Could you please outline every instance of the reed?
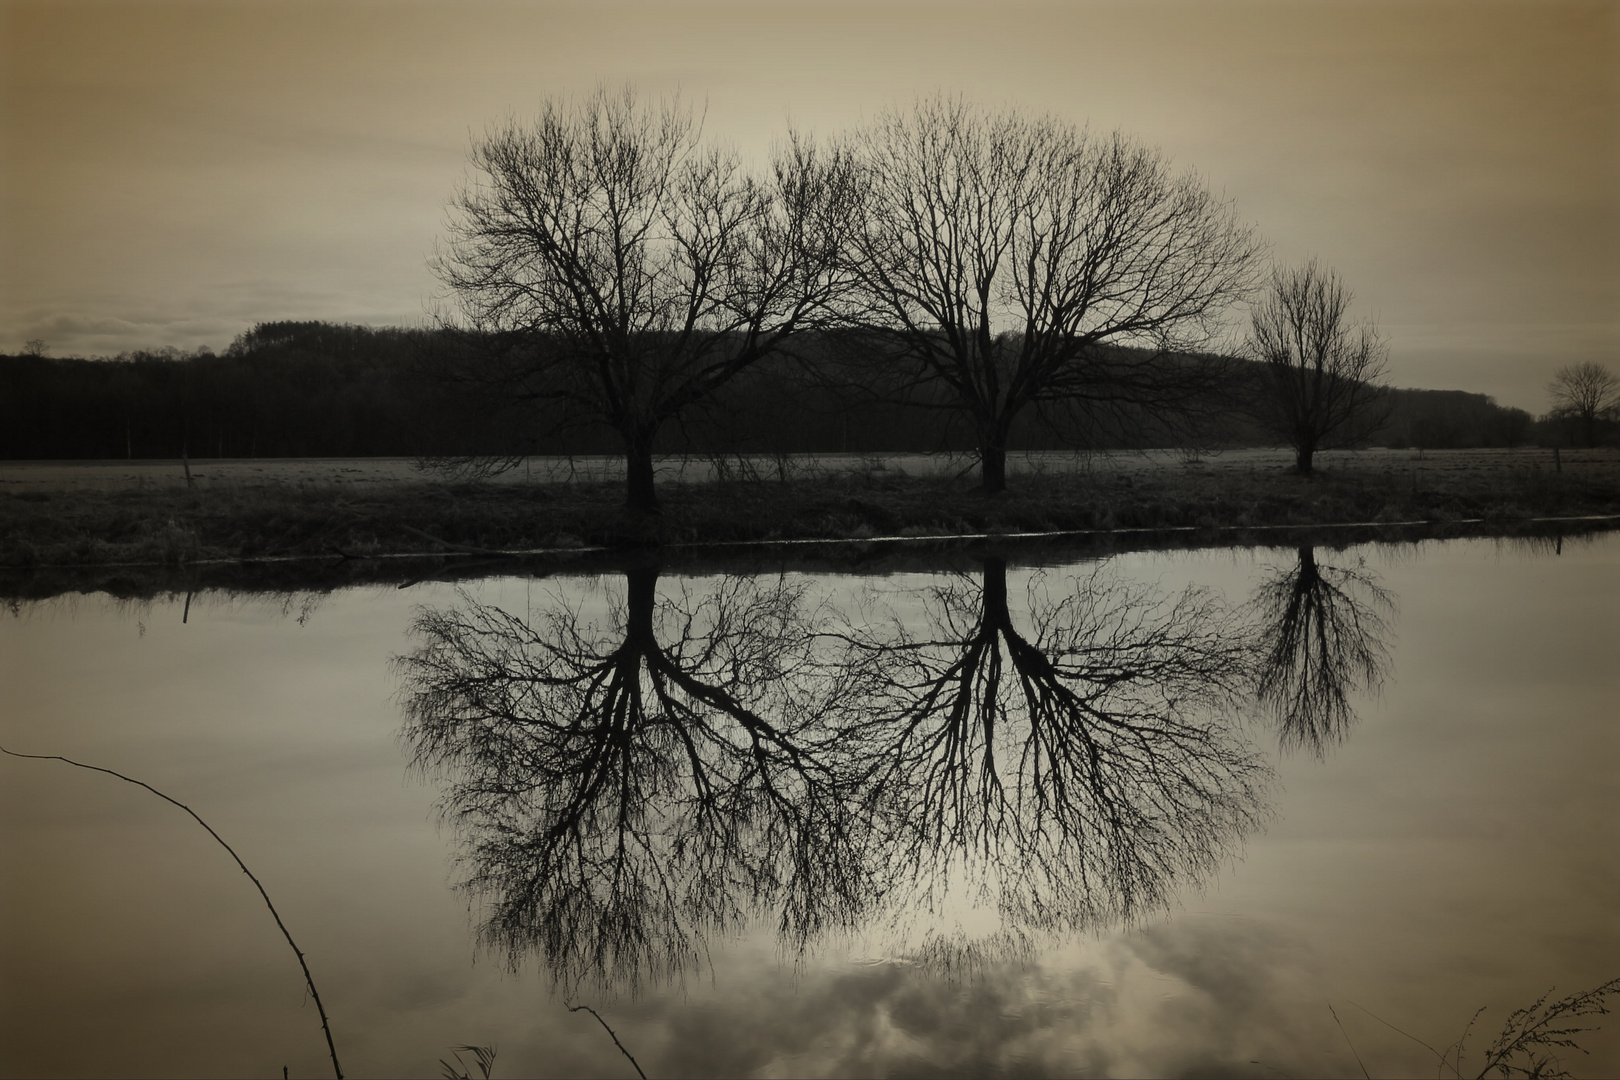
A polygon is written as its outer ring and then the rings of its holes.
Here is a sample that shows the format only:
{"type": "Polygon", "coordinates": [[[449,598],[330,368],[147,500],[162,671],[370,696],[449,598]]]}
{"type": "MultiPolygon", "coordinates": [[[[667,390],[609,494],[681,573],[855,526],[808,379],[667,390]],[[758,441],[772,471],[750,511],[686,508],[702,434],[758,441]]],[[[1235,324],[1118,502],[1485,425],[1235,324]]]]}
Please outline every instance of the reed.
{"type": "Polygon", "coordinates": [[[328,1017],[304,954],[293,938],[258,877],[250,870],[237,853],[210,825],[188,806],[146,783],[111,769],[84,763],[59,755],[43,755],[19,753],[0,746],[0,753],[23,759],[59,761],[78,768],[109,775],[144,789],[184,811],[206,830],[227,852],[253,884],[266,904],[278,928],[297,958],[311,996],[318,1010],[329,1053],[337,1080],[342,1080],[343,1075],[336,1051],[328,1017]]]}

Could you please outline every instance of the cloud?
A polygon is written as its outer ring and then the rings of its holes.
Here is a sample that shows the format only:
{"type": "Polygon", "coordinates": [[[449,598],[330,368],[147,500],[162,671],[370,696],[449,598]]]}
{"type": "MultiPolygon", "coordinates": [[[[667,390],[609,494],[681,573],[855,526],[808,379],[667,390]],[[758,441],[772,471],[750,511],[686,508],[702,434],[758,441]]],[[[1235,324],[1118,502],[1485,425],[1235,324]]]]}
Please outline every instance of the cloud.
{"type": "MultiPolygon", "coordinates": [[[[1143,931],[1054,947],[1039,962],[989,962],[969,977],[954,978],[932,966],[898,959],[801,968],[791,980],[755,953],[742,971],[721,960],[716,983],[738,989],[696,1002],[675,993],[614,1006],[611,1021],[649,1075],[905,1075],[910,1076],[1253,1075],[1256,1061],[1288,1073],[1318,1075],[1344,1064],[1319,1050],[1337,1038],[1325,1008],[1311,949],[1303,943],[1253,920],[1187,915],[1143,931]]],[[[581,1033],[582,1047],[602,1034],[581,1033]]]]}
{"type": "Polygon", "coordinates": [[[427,322],[424,307],[402,307],[392,295],[363,290],[347,294],[339,290],[284,286],[253,280],[219,282],[204,295],[181,297],[168,304],[129,294],[98,295],[60,308],[36,307],[0,315],[0,352],[20,348],[25,341],[43,338],[53,356],[108,356],[130,351],[171,347],[189,351],[203,347],[220,350],[257,323],[284,320],[318,320],[374,326],[421,326],[427,322]]]}
{"type": "MultiPolygon", "coordinates": [[[[415,320],[437,286],[423,264],[464,164],[468,137],[503,115],[529,116],[541,98],[631,76],[652,93],[681,88],[707,111],[709,133],[758,151],[779,135],[785,117],[827,134],[890,102],[936,86],[1132,131],[1210,177],[1291,261],[1313,253],[1344,270],[1369,313],[1385,321],[1464,335],[1466,324],[1495,317],[1556,325],[1594,322],[1616,305],[1612,53],[1616,8],[1582,3],[1457,5],[1314,3],[1185,5],[1161,11],[1116,4],[1032,4],[1000,17],[921,18],[909,2],[810,10],[783,3],[752,12],[647,4],[630,19],[620,6],[403,5],[381,21],[363,7],[298,4],[208,6],[138,2],[108,6],[88,21],[74,5],[21,5],[4,44],[6,190],[0,194],[0,242],[11,255],[0,292],[22,305],[85,320],[83,332],[56,332],[55,353],[223,343],[254,322],[292,317],[373,322],[385,316],[415,320]],[[155,312],[186,312],[210,304],[218,331],[189,327],[159,339],[155,312]],[[98,304],[95,293],[139,291],[130,306],[98,304]],[[147,328],[122,338],[104,327],[118,317],[147,328]],[[252,275],[247,292],[218,288],[220,280],[252,275]]],[[[1471,341],[1440,351],[1390,337],[1398,382],[1484,391],[1521,406],[1541,401],[1540,349],[1477,368],[1463,362],[1471,341]],[[1515,380],[1511,362],[1536,369],[1515,380]]],[[[0,317],[6,345],[51,329],[0,317]]]]}

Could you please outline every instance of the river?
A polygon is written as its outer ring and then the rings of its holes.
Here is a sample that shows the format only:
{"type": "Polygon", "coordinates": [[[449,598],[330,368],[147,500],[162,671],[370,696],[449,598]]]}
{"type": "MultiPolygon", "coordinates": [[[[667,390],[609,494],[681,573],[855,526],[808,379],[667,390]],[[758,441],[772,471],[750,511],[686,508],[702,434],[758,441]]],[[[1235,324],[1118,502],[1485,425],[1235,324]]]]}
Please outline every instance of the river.
{"type": "MultiPolygon", "coordinates": [[[[1463,1065],[1470,1076],[1510,1010],[1620,976],[1620,736],[1620,532],[1574,541],[1444,540],[1413,544],[1151,551],[1084,560],[980,552],[861,575],[747,568],[689,573],[643,561],[617,570],[279,594],[202,593],[133,601],[87,593],[19,604],[0,620],[0,740],[9,751],[69,757],[144,781],[200,814],[256,874],[308,960],[346,1074],[435,1076],[460,1045],[493,1046],[496,1075],[634,1076],[591,1005],[647,1075],[1408,1075],[1432,1072],[1442,1051],[1475,1021],[1463,1065]]],[[[4,851],[2,1072],[10,1076],[332,1075],[327,1047],[295,958],[252,884],[194,820],[137,786],[58,762],[0,758],[4,851]]],[[[1563,1055],[1577,1076],[1620,1073],[1620,1038],[1611,1027],[1563,1055]]]]}

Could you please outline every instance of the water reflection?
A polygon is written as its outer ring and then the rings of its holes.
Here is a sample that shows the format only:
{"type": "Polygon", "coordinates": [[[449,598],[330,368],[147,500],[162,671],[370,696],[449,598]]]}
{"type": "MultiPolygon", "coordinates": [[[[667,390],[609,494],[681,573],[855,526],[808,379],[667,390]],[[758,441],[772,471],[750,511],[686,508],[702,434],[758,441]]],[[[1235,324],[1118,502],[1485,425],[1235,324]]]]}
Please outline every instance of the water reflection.
{"type": "Polygon", "coordinates": [[[883,601],[868,605],[840,631],[854,688],[840,722],[866,765],[865,784],[885,814],[883,859],[931,905],[964,878],[1013,930],[1063,931],[1124,919],[1167,905],[1178,883],[1199,881],[1259,819],[1267,771],[1227,719],[1247,683],[1248,649],[1235,617],[1207,592],[1192,589],[1171,601],[1100,571],[1054,583],[1042,574],[1031,578],[1021,609],[1027,629],[1019,629],[1009,601],[1005,561],[987,558],[978,581],[961,577],[930,591],[921,630],[914,631],[883,601]]]}
{"type": "Polygon", "coordinates": [[[727,576],[707,591],[658,596],[656,568],[632,569],[604,627],[583,619],[578,609],[562,604],[532,623],[464,596],[461,607],[422,611],[412,627],[422,647],[400,661],[408,733],[418,767],[449,779],[442,808],[465,842],[466,886],[489,903],[483,942],[506,952],[514,964],[534,948],[565,987],[593,977],[627,986],[675,975],[704,956],[706,938],[759,909],[776,912],[783,940],[802,945],[813,933],[854,920],[868,892],[858,805],[828,751],[830,701],[803,609],[802,591],[784,582],[727,576]]]}
{"type": "Polygon", "coordinates": [[[1390,662],[1387,644],[1395,599],[1362,564],[1354,569],[1319,564],[1313,547],[1301,546],[1295,567],[1275,571],[1262,581],[1252,602],[1262,654],[1255,683],[1258,702],[1274,719],[1283,749],[1308,748],[1318,756],[1343,741],[1356,718],[1351,696],[1380,688],[1387,676],[1390,662]]]}
{"type": "MultiPolygon", "coordinates": [[[[859,941],[817,930],[811,957],[786,972],[772,959],[773,930],[787,896],[720,882],[734,906],[774,920],[739,935],[700,922],[717,901],[687,855],[668,874],[695,891],[668,901],[689,935],[688,966],[708,941],[713,965],[678,992],[644,992],[635,1006],[589,995],[651,1075],[1021,1073],[1360,1075],[1324,998],[1331,999],[1370,1071],[1412,1075],[1428,1052],[1337,998],[1342,993],[1417,1035],[1451,1037],[1487,1001],[1485,1042],[1510,1008],[1609,977],[1602,960],[1616,955],[1612,894],[1614,732],[1617,533],[1561,553],[1503,539],[1369,547],[1123,555],[1108,570],[1157,585],[1143,595],[1172,608],[1186,580],[1212,585],[1238,606],[1255,669],[1277,639],[1254,591],[1264,581],[1341,564],[1400,597],[1400,609],[1373,607],[1390,628],[1383,701],[1349,689],[1348,751],[1275,758],[1275,730],[1247,723],[1250,740],[1287,777],[1286,826],[1249,834],[1244,863],[1223,865],[1214,896],[1183,896],[1141,933],[1024,934],[948,903],[917,914],[908,937],[883,930],[921,889],[882,862],[911,832],[859,772],[872,742],[836,736],[860,708],[842,635],[886,642],[890,620],[944,657],[978,630],[1001,575],[1013,633],[1038,639],[1035,615],[1075,594],[1090,569],[966,566],[960,579],[939,577],[932,555],[880,563],[907,577],[794,576],[786,583],[657,577],[653,642],[690,658],[705,649],[714,606],[769,612],[779,587],[794,607],[771,655],[791,658],[800,686],[731,694],[842,781],[833,804],[872,808],[872,825],[842,844],[864,874],[859,941]],[[967,632],[953,640],[928,611],[942,586],[967,632]],[[797,696],[814,711],[797,731],[772,702],[797,696]]],[[[537,942],[512,935],[527,977],[503,979],[498,962],[468,965],[468,910],[443,888],[446,850],[470,856],[457,877],[478,871],[469,829],[458,840],[420,828],[429,805],[475,774],[451,769],[429,789],[399,783],[400,713],[384,701],[402,687],[382,662],[431,640],[401,638],[419,602],[477,624],[449,583],[333,592],[306,626],[274,600],[199,592],[183,626],[184,592],[149,606],[86,593],[25,605],[20,619],[0,617],[0,743],[103,763],[167,789],[222,825],[288,915],[344,1036],[373,1072],[410,1076],[465,1042],[499,1044],[502,1075],[633,1073],[592,1019],[543,1006],[547,962],[537,942]]],[[[5,922],[17,1034],[0,1054],[21,1075],[178,1070],[172,1049],[151,1065],[154,1032],[191,1032],[186,1069],[241,1073],[289,1061],[294,1075],[319,1069],[325,1049],[285,946],[247,882],[222,870],[155,798],[16,761],[3,767],[13,880],[5,922]]],[[[565,670],[551,646],[597,665],[629,636],[630,576],[476,581],[468,591],[528,628],[509,643],[491,635],[472,656],[512,649],[539,670],[565,670]],[[586,651],[553,629],[570,618],[586,651]]],[[[653,951],[622,964],[650,983],[665,945],[659,911],[631,912],[653,951]]],[[[483,838],[516,861],[500,873],[525,886],[523,837],[496,838],[500,805],[490,795],[483,838]]],[[[1016,692],[998,732],[1027,722],[1006,640],[997,638],[1003,684],[1016,692]]],[[[952,869],[957,881],[1001,889],[990,856],[952,869]]],[[[610,799],[576,844],[606,849],[610,799]]],[[[762,854],[689,838],[747,870],[762,854]]],[[[1616,1072],[1611,1039],[1587,1059],[1593,1073],[1616,1072]]],[[[747,730],[705,707],[704,720],[741,743],[747,730]]],[[[589,941],[563,953],[578,973],[597,962],[589,941]]],[[[560,888],[608,888],[565,866],[560,888]]],[[[660,797],[680,808],[690,765],[660,797]]],[[[512,682],[508,712],[529,712],[523,692],[512,682]]],[[[1019,758],[996,753],[1004,788],[1019,758]]],[[[650,875],[659,865],[643,857],[625,872],[650,875]]]]}
{"type": "Polygon", "coordinates": [[[1178,886],[1201,881],[1263,817],[1267,769],[1229,719],[1252,674],[1251,651],[1236,614],[1199,589],[1169,600],[1101,572],[1054,583],[1037,574],[1014,618],[1003,560],[986,559],[977,579],[962,575],[926,592],[917,626],[899,614],[913,594],[873,592],[847,611],[809,602],[803,584],[732,576],[659,594],[657,568],[632,569],[600,626],[564,602],[529,620],[463,596],[459,607],[421,611],[413,627],[421,647],[399,660],[409,738],[418,767],[447,781],[442,808],[462,839],[465,885],[488,904],[481,937],[515,964],[533,950],[565,988],[589,979],[628,988],[677,976],[705,957],[708,937],[765,914],[788,949],[802,950],[817,934],[965,903],[993,909],[995,927],[930,935],[911,958],[949,972],[1030,953],[1030,936],[1108,924],[1168,906],[1178,886]]]}

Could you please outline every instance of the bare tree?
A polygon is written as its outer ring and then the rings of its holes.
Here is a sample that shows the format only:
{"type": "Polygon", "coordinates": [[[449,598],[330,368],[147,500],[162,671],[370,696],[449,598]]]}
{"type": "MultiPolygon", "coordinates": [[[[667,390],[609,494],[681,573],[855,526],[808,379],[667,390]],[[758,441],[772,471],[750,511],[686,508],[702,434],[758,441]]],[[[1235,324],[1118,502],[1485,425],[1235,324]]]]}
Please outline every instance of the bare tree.
{"type": "Polygon", "coordinates": [[[1253,415],[1264,426],[1295,449],[1297,472],[1310,475],[1317,450],[1354,444],[1370,435],[1388,417],[1389,397],[1381,383],[1386,371],[1386,350],[1372,325],[1352,322],[1348,313],[1353,298],[1336,273],[1312,260],[1297,269],[1274,269],[1269,288],[1253,309],[1247,354],[1264,365],[1265,388],[1253,397],[1253,415]]]}
{"type": "Polygon", "coordinates": [[[625,986],[676,976],[705,957],[709,937],[756,915],[773,917],[785,948],[801,951],[817,936],[940,899],[969,871],[1002,913],[1003,929],[988,938],[930,937],[917,957],[953,971],[1034,947],[1034,937],[1142,914],[1167,903],[1177,880],[1199,881],[1262,818],[1267,769],[1223,715],[1249,683],[1250,644],[1224,609],[1196,590],[1168,603],[1100,574],[1080,579],[1062,599],[1032,585],[1028,632],[1015,627],[1003,561],[987,560],[983,583],[952,582],[934,591],[928,628],[915,633],[881,602],[836,616],[807,604],[804,585],[739,577],[658,591],[656,568],[632,569],[604,625],[562,601],[527,619],[474,601],[421,612],[413,629],[420,646],[396,661],[415,765],[447,781],[441,808],[464,844],[464,886],[485,902],[480,937],[514,964],[535,951],[567,989],[589,980],[625,986]]]}
{"type": "Polygon", "coordinates": [[[1553,416],[1570,420],[1578,425],[1584,446],[1595,446],[1600,422],[1613,418],[1620,410],[1620,380],[1604,366],[1593,361],[1562,366],[1547,387],[1553,401],[1553,416]]]}
{"type": "Polygon", "coordinates": [[[509,122],[476,141],[470,157],[477,176],[452,201],[449,240],[433,261],[435,270],[459,304],[461,323],[480,347],[460,354],[477,360],[462,369],[520,403],[549,403],[612,426],[624,440],[630,509],[657,510],[652,453],[660,425],[709,398],[734,375],[781,347],[840,288],[836,269],[854,191],[846,158],[792,135],[777,152],[765,177],[750,176],[736,153],[703,144],[691,110],[677,102],[645,103],[630,88],[616,93],[603,88],[581,101],[548,100],[532,126],[509,122]]]}
{"type": "Polygon", "coordinates": [[[820,723],[836,692],[810,662],[813,640],[801,610],[801,591],[785,582],[727,577],[708,590],[658,595],[656,567],[630,569],[604,626],[560,600],[532,620],[466,598],[456,607],[421,611],[413,627],[421,647],[396,661],[415,766],[448,782],[441,807],[465,845],[463,886],[486,903],[480,938],[515,965],[537,951],[557,982],[572,992],[588,981],[627,986],[679,976],[706,955],[708,936],[759,912],[774,914],[784,946],[800,949],[813,934],[851,920],[867,896],[856,803],[836,768],[820,723]]]}
{"type": "MultiPolygon", "coordinates": [[[[1027,592],[1027,630],[1015,623],[1002,559],[985,559],[982,584],[960,579],[930,591],[925,629],[913,630],[880,602],[846,622],[844,666],[856,676],[841,704],[848,717],[839,745],[862,761],[888,864],[924,902],[938,902],[956,872],[975,874],[1003,917],[1004,946],[1031,932],[1066,932],[1143,915],[1168,904],[1178,881],[1197,883],[1218,865],[1220,857],[1261,821],[1268,770],[1223,715],[1244,692],[1251,653],[1231,614],[1196,589],[1168,603],[1101,572],[1076,579],[1055,598],[1038,577],[1027,592]]],[[[958,943],[944,951],[961,959],[969,953],[958,943]]]]}
{"type": "Polygon", "coordinates": [[[1211,382],[1210,364],[1172,355],[1207,342],[1225,305],[1247,293],[1260,246],[1253,231],[1191,173],[1175,173],[1165,156],[1120,134],[1096,135],[1051,118],[980,111],[961,100],[937,97],[883,114],[855,139],[862,167],[863,227],[852,237],[850,266],[859,286],[850,296],[852,317],[866,328],[876,356],[947,388],[950,405],[970,418],[981,458],[983,489],[991,494],[1005,487],[1005,454],[1013,422],[1026,408],[1052,402],[1085,402],[1095,411],[1121,404],[1167,410],[1191,400],[1211,382]]]}
{"type": "Polygon", "coordinates": [[[1276,719],[1282,748],[1308,747],[1318,755],[1345,738],[1356,717],[1350,696],[1356,692],[1380,688],[1391,663],[1386,641],[1395,598],[1364,568],[1351,569],[1318,565],[1313,546],[1300,546],[1297,567],[1272,574],[1262,582],[1250,607],[1255,612],[1262,656],[1256,675],[1256,698],[1276,719]]]}

